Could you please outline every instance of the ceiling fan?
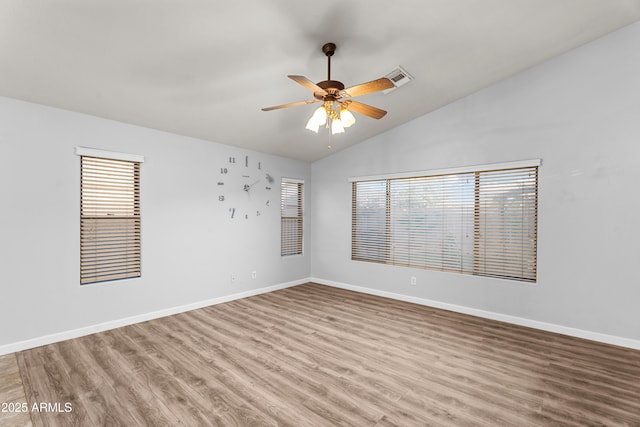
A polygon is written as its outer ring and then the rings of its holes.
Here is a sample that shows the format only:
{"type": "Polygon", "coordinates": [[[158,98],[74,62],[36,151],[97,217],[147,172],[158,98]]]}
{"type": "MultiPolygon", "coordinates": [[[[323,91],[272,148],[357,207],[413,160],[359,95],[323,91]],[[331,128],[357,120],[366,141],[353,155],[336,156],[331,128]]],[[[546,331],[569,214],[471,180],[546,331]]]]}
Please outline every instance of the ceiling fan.
{"type": "Polygon", "coordinates": [[[321,125],[331,126],[332,134],[344,132],[344,128],[352,125],[356,121],[351,111],[376,119],[384,117],[387,112],[378,108],[352,100],[351,98],[392,88],[394,84],[386,77],[346,88],[342,82],[335,80],[331,80],[331,58],[335,52],[337,46],[333,43],[325,43],[322,48],[322,52],[327,56],[328,64],[327,80],[315,83],[303,76],[289,75],[288,77],[304,87],[312,91],[315,99],[296,102],[270,107],[262,108],[262,112],[322,102],[322,106],[318,108],[308,122],[306,128],[317,133],[321,125]]]}

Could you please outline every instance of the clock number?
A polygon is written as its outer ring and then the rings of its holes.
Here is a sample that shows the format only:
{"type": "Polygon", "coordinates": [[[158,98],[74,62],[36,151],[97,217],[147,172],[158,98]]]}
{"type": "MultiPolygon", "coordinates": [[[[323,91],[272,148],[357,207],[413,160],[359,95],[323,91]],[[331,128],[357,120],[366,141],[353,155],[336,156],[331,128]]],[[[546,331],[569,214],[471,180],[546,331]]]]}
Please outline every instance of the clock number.
{"type": "MultiPolygon", "coordinates": [[[[251,167],[255,168],[259,171],[258,176],[248,175],[250,169],[246,169],[245,174],[240,174],[243,182],[243,191],[249,195],[254,186],[258,189],[258,183],[263,184],[262,179],[266,179],[266,190],[273,190],[275,179],[263,169],[262,161],[255,160],[251,167]],[[253,183],[249,181],[253,176],[253,183]]],[[[250,168],[249,155],[244,155],[236,156],[227,156],[228,166],[220,168],[220,174],[224,175],[237,173],[233,170],[236,164],[242,162],[242,156],[244,156],[244,160],[245,168],[250,168]]],[[[238,212],[238,219],[243,216],[247,221],[253,214],[241,208],[229,207],[228,211],[231,219],[235,219],[238,212]]],[[[259,202],[257,208],[254,212],[256,217],[262,216],[264,207],[270,207],[270,200],[266,200],[261,209],[259,202]]],[[[227,195],[218,194],[218,202],[227,202],[227,206],[231,205],[233,201],[227,201],[227,195]]],[[[225,178],[221,176],[221,180],[216,182],[218,186],[224,186],[221,191],[230,183],[222,182],[225,178]]]]}

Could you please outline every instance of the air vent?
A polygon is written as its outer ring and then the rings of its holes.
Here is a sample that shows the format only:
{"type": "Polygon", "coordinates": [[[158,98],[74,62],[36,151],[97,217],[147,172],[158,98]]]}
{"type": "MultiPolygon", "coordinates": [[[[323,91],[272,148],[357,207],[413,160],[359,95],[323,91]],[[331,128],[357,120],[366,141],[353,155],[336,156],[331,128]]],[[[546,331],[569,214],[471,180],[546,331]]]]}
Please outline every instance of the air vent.
{"type": "Polygon", "coordinates": [[[406,70],[399,66],[393,70],[384,77],[386,77],[391,80],[395,87],[382,91],[386,94],[397,89],[399,87],[404,85],[408,83],[414,79],[413,75],[412,77],[406,70]]]}

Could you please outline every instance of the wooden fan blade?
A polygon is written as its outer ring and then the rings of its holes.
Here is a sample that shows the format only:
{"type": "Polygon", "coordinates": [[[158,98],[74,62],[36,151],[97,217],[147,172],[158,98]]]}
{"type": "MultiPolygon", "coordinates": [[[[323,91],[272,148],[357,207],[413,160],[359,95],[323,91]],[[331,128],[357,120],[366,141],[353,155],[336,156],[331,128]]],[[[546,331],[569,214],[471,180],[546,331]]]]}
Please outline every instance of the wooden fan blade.
{"type": "Polygon", "coordinates": [[[288,75],[288,77],[309,90],[310,90],[315,93],[316,92],[326,95],[327,93],[325,90],[318,86],[310,80],[307,78],[303,76],[292,75],[288,75]]]}
{"type": "Polygon", "coordinates": [[[318,102],[320,102],[320,100],[305,100],[307,101],[302,101],[285,104],[277,106],[262,108],[262,111],[268,111],[286,108],[310,104],[318,102]]]}
{"type": "Polygon", "coordinates": [[[367,116],[376,119],[380,119],[385,116],[387,112],[378,108],[352,100],[347,100],[341,104],[348,110],[356,112],[367,116]]]}
{"type": "Polygon", "coordinates": [[[387,89],[393,88],[394,84],[388,78],[384,77],[365,83],[350,87],[339,92],[341,96],[346,98],[359,96],[387,89]]]}

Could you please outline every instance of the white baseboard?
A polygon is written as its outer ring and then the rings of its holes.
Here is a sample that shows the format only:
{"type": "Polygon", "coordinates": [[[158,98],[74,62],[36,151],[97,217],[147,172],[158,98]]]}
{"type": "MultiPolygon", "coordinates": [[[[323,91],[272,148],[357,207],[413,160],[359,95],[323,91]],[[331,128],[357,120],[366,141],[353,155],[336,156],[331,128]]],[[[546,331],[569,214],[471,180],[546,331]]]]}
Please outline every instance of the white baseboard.
{"type": "Polygon", "coordinates": [[[640,340],[637,340],[589,331],[543,322],[514,316],[446,303],[438,301],[389,292],[358,286],[312,277],[308,281],[316,283],[348,290],[404,301],[427,306],[499,321],[580,338],[633,349],[640,350],[640,340]]]}
{"type": "Polygon", "coordinates": [[[278,290],[309,282],[308,278],[298,280],[224,296],[188,304],[115,320],[71,330],[38,337],[26,340],[0,346],[0,356],[24,350],[92,334],[133,324],[181,313],[205,307],[278,290]]]}
{"type": "Polygon", "coordinates": [[[332,281],[319,278],[312,277],[233,294],[134,316],[44,336],[0,346],[0,356],[20,351],[116,328],[172,315],[252,296],[274,291],[306,283],[311,282],[362,293],[384,297],[475,316],[533,328],[594,341],[640,350],[640,340],[637,340],[589,331],[488,311],[416,297],[332,281]]]}

